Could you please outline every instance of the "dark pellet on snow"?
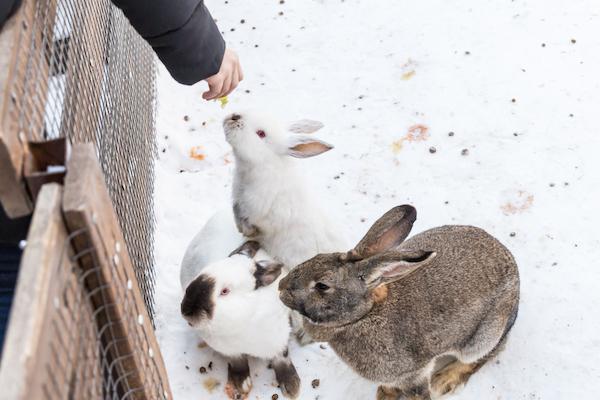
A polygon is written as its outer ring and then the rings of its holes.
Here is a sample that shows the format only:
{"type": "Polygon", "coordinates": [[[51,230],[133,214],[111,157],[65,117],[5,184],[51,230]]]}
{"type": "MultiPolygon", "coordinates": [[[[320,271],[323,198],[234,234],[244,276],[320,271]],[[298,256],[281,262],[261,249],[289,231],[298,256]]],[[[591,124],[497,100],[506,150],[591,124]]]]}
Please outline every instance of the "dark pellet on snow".
{"type": "Polygon", "coordinates": [[[257,48],[260,46],[257,44],[255,44],[254,47],[257,48]]]}
{"type": "Polygon", "coordinates": [[[284,4],[286,2],[284,0],[280,0],[279,2],[280,4],[284,4]]]}
{"type": "Polygon", "coordinates": [[[246,22],[245,19],[241,19],[240,22],[242,24],[244,24],[246,22]]]}
{"type": "Polygon", "coordinates": [[[512,98],[511,101],[512,103],[516,103],[516,99],[514,98],[512,98]]]}
{"type": "Polygon", "coordinates": [[[465,55],[470,55],[471,54],[470,51],[465,51],[465,55]]]}
{"type": "Polygon", "coordinates": [[[273,394],[271,397],[272,400],[277,400],[279,398],[278,394],[273,394]]]}
{"type": "Polygon", "coordinates": [[[444,204],[447,205],[449,204],[449,201],[445,201],[444,204]]]}
{"type": "Polygon", "coordinates": [[[211,360],[208,365],[209,370],[212,370],[213,363],[211,360]]]}
{"type": "Polygon", "coordinates": [[[541,46],[543,47],[546,47],[546,44],[544,43],[543,42],[541,46]]]}
{"type": "Polygon", "coordinates": [[[432,146],[432,147],[429,148],[429,152],[432,154],[436,153],[437,149],[436,148],[432,146]]]}
{"type": "Polygon", "coordinates": [[[231,28],[230,31],[235,31],[235,28],[231,28]]]}
{"type": "Polygon", "coordinates": [[[549,185],[550,187],[554,187],[555,185],[555,183],[550,183],[549,185]]]}
{"type": "Polygon", "coordinates": [[[186,122],[190,120],[188,119],[190,119],[188,115],[184,115],[183,119],[185,120],[183,121],[187,121],[186,122]]]}
{"type": "Polygon", "coordinates": [[[517,137],[518,135],[518,133],[516,132],[512,134],[514,135],[513,136],[517,137]]]}
{"type": "Polygon", "coordinates": [[[254,26],[253,25],[252,30],[255,30],[257,28],[254,26]]]}
{"type": "Polygon", "coordinates": [[[318,387],[320,384],[320,380],[318,379],[314,379],[313,381],[312,379],[311,385],[313,388],[313,389],[318,387]]]}
{"type": "Polygon", "coordinates": [[[285,12],[281,11],[278,13],[280,16],[284,15],[284,13],[285,12]]]}
{"type": "Polygon", "coordinates": [[[336,180],[340,179],[340,177],[341,176],[337,175],[335,176],[334,177],[335,181],[336,180]]]}
{"type": "Polygon", "coordinates": [[[465,156],[469,155],[469,151],[468,149],[464,149],[461,151],[461,155],[465,156]]]}
{"type": "Polygon", "coordinates": [[[366,218],[362,218],[361,217],[360,222],[364,223],[366,220],[366,218]]]}
{"type": "Polygon", "coordinates": [[[199,372],[202,374],[205,374],[207,371],[205,367],[203,366],[199,368],[199,372]]]}
{"type": "Polygon", "coordinates": [[[510,235],[510,237],[515,237],[516,235],[516,233],[515,232],[511,232],[510,235]]]}
{"type": "Polygon", "coordinates": [[[451,131],[451,132],[448,133],[449,138],[450,137],[452,137],[456,134],[455,133],[451,131]]]}
{"type": "Polygon", "coordinates": [[[185,367],[187,371],[188,370],[190,369],[189,366],[186,365],[185,367]]]}
{"type": "Polygon", "coordinates": [[[324,350],[326,349],[326,346],[322,344],[321,343],[319,347],[324,350]]]}
{"type": "Polygon", "coordinates": [[[245,93],[250,93],[250,90],[245,90],[245,93]]]}
{"type": "Polygon", "coordinates": [[[576,39],[571,39],[571,43],[575,44],[576,43],[576,39]]]}
{"type": "Polygon", "coordinates": [[[162,152],[165,153],[166,151],[165,147],[164,149],[163,147],[162,152]]]}

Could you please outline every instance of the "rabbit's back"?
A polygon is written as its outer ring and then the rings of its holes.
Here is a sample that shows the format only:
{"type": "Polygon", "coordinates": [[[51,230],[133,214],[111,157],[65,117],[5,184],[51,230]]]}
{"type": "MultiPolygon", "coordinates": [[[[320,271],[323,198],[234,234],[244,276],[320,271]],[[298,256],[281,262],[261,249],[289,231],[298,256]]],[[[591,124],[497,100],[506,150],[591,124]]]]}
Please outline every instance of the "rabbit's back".
{"type": "Polygon", "coordinates": [[[496,319],[505,325],[514,323],[519,297],[519,281],[516,263],[508,250],[497,240],[481,229],[468,226],[445,226],[426,231],[411,238],[400,245],[398,250],[427,250],[436,252],[436,258],[431,264],[400,280],[389,284],[385,300],[375,304],[371,312],[349,329],[340,330],[332,344],[340,356],[366,377],[378,381],[397,381],[400,375],[412,376],[415,372],[427,367],[430,362],[440,355],[460,353],[470,341],[477,341],[473,346],[476,359],[490,351],[497,345],[503,333],[493,329],[480,334],[482,323],[490,319],[496,319]],[[380,354],[388,354],[385,360],[381,359],[380,354]]]}

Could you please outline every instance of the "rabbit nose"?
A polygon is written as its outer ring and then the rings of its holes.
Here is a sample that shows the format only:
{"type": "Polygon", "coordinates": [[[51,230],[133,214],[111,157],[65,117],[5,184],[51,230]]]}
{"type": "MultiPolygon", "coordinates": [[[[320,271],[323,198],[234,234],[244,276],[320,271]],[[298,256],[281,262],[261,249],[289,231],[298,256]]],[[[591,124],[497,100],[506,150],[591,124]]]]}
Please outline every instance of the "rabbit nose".
{"type": "Polygon", "coordinates": [[[231,120],[236,121],[240,119],[241,119],[241,115],[237,114],[232,114],[232,116],[230,118],[231,120]]]}

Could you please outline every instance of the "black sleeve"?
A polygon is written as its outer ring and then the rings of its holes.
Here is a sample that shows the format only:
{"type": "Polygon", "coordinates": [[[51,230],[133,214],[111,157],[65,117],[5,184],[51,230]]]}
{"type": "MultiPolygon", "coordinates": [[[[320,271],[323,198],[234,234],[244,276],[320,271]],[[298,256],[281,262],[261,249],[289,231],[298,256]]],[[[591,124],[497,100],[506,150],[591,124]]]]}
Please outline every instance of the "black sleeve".
{"type": "Polygon", "coordinates": [[[21,0],[0,0],[0,30],[8,19],[18,8],[20,6],[21,0]]]}
{"type": "Polygon", "coordinates": [[[151,45],[159,58],[176,81],[190,85],[216,74],[219,70],[225,49],[225,43],[212,17],[204,4],[203,0],[112,0],[115,5],[122,9],[124,13],[138,33],[151,45]]]}

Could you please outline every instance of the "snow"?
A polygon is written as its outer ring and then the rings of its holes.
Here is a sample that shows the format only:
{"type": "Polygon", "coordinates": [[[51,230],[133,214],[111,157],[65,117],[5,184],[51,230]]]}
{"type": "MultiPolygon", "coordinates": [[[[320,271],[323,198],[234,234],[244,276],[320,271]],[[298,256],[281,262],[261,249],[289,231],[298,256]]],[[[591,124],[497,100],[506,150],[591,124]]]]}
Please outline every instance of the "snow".
{"type": "MultiPolygon", "coordinates": [[[[216,208],[229,205],[233,159],[220,127],[225,114],[245,108],[263,108],[287,121],[311,117],[326,124],[317,135],[337,147],[320,157],[301,161],[312,185],[328,199],[324,206],[339,212],[348,237],[356,242],[376,218],[396,204],[415,204],[419,214],[413,233],[444,224],[473,224],[488,230],[509,247],[521,267],[521,311],[504,352],[478,372],[453,399],[538,399],[595,398],[592,392],[600,382],[600,311],[600,232],[597,213],[600,188],[600,112],[600,3],[594,0],[496,1],[472,0],[384,1],[252,1],[207,2],[229,45],[239,52],[246,78],[225,107],[201,100],[204,84],[188,87],[177,85],[162,68],[159,79],[158,158],[156,181],[157,332],[176,399],[225,398],[226,363],[209,349],[197,347],[200,340],[179,314],[179,265],[187,245],[216,208]],[[221,383],[210,395],[203,383],[210,376],[221,383]],[[214,368],[201,376],[198,369],[211,361],[214,368]]],[[[374,399],[376,384],[359,379],[328,349],[316,344],[302,348],[292,345],[291,355],[303,381],[300,399],[374,399]],[[320,386],[313,388],[310,381],[319,378],[320,386]]],[[[277,392],[273,371],[259,361],[250,364],[255,385],[249,399],[268,399],[277,392]]]]}

